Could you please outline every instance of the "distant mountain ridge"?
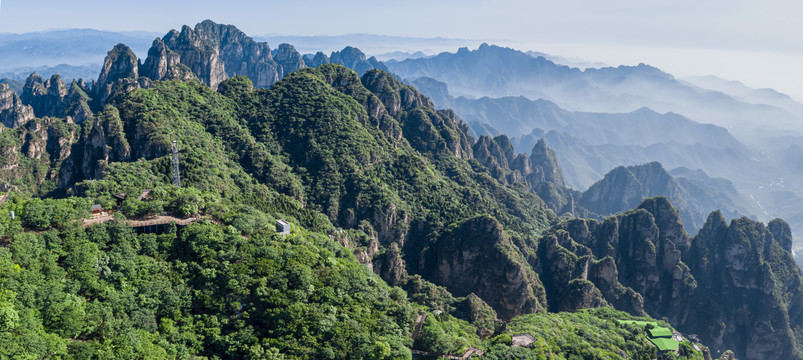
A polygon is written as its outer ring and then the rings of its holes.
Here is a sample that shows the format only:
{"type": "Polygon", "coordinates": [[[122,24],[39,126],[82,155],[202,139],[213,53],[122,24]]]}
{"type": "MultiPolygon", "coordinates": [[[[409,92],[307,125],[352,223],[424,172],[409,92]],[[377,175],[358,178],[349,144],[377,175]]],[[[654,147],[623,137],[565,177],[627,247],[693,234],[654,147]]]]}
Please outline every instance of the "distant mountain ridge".
{"type": "MultiPolygon", "coordinates": [[[[676,208],[688,234],[695,234],[702,228],[710,211],[719,210],[724,218],[731,219],[746,216],[754,217],[750,210],[736,203],[740,201],[738,193],[731,183],[721,179],[715,183],[703,173],[696,173],[696,180],[685,177],[674,177],[657,162],[627,167],[621,166],[613,169],[602,179],[586,190],[578,200],[578,204],[602,216],[623,212],[638,206],[646,198],[657,196],[665,196],[676,208]]],[[[691,172],[687,170],[679,170],[674,173],[689,176],[691,172]]]]}
{"type": "Polygon", "coordinates": [[[467,121],[476,135],[492,135],[507,134],[518,152],[528,152],[538,140],[554,132],[546,141],[558,153],[565,171],[569,174],[567,184],[576,189],[585,189],[615,167],[621,165],[632,165],[658,161],[672,168],[681,167],[704,169],[718,177],[729,177],[737,175],[737,179],[746,179],[745,175],[731,173],[732,167],[722,167],[724,159],[730,164],[757,166],[750,158],[750,151],[725,129],[714,125],[698,123],[675,113],[659,114],[645,107],[629,113],[597,113],[568,111],[547,100],[531,100],[522,96],[516,97],[470,99],[465,97],[453,98],[447,85],[431,78],[420,78],[409,82],[433,99],[438,106],[453,109],[467,121]],[[698,153],[700,156],[675,155],[698,153]]]}
{"type": "Polygon", "coordinates": [[[745,103],[720,92],[701,90],[683,83],[659,69],[646,65],[609,67],[597,69],[591,68],[584,70],[557,64],[543,57],[534,57],[513,49],[484,44],[475,50],[461,48],[455,53],[442,53],[432,57],[413,59],[388,64],[391,71],[410,81],[423,77],[429,77],[446,83],[455,96],[465,96],[473,98],[489,97],[524,96],[531,99],[549,99],[565,109],[595,112],[629,112],[646,106],[660,113],[675,112],[699,122],[714,124],[728,128],[740,141],[761,142],[769,137],[801,131],[798,126],[799,117],[783,108],[770,105],[745,103]],[[770,118],[772,122],[757,124],[754,118],[770,118]]]}
{"type": "Polygon", "coordinates": [[[124,42],[138,53],[145,54],[156,33],[140,32],[114,32],[89,29],[68,29],[20,34],[6,34],[0,35],[0,72],[6,72],[23,67],[28,68],[46,66],[55,66],[59,64],[77,65],[100,64],[107,51],[117,43],[124,42]]]}
{"type": "Polygon", "coordinates": [[[692,85],[647,65],[581,70],[558,65],[544,58],[534,58],[522,52],[484,44],[477,50],[462,49],[456,53],[443,53],[436,56],[388,64],[390,68],[432,98],[439,106],[452,108],[468,121],[474,133],[495,136],[506,133],[518,152],[528,152],[542,137],[557,154],[570,188],[585,189],[617,166],[631,166],[657,161],[669,169],[681,167],[704,170],[706,174],[731,181],[750,203],[751,213],[765,220],[779,215],[789,220],[796,235],[803,234],[803,212],[793,205],[803,192],[803,171],[794,165],[801,162],[803,136],[796,135],[802,122],[791,112],[799,105],[787,96],[768,90],[755,90],[731,83],[723,85],[727,93],[692,85]],[[587,105],[584,98],[616,107],[639,97],[635,110],[612,114],[566,110],[561,102],[550,101],[546,95],[565,96],[564,101],[575,108],[587,105]]]}

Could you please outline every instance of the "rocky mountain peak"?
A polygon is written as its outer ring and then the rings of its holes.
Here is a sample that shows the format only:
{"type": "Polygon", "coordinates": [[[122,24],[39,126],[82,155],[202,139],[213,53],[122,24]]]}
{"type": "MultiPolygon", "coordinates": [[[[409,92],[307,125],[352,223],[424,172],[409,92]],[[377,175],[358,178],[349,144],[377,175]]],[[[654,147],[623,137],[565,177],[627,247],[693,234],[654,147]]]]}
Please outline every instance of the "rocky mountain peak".
{"type": "Polygon", "coordinates": [[[96,84],[101,88],[118,80],[125,78],[138,78],[139,74],[138,61],[137,57],[131,49],[124,44],[118,44],[113,49],[108,52],[96,84]]]}
{"type": "Polygon", "coordinates": [[[131,49],[124,44],[118,44],[113,49],[108,52],[99,76],[94,88],[95,94],[100,104],[105,104],[118,87],[124,82],[129,85],[123,88],[127,89],[132,87],[137,88],[139,87],[136,82],[139,77],[139,62],[137,57],[131,49]]]}
{"type": "Polygon", "coordinates": [[[775,241],[777,241],[782,248],[788,252],[791,252],[793,243],[792,233],[790,225],[781,219],[774,219],[768,223],[767,227],[772,234],[775,241]]]}
{"type": "Polygon", "coordinates": [[[801,272],[795,263],[790,252],[782,247],[786,242],[788,225],[780,221],[773,221],[767,226],[747,218],[734,219],[728,225],[720,212],[713,212],[692,243],[692,247],[686,259],[701,288],[719,294],[719,299],[743,299],[739,309],[734,310],[732,301],[713,301],[704,313],[688,319],[688,326],[701,333],[711,334],[710,343],[716,346],[723,345],[750,359],[781,359],[794,358],[799,352],[791,329],[800,326],[803,307],[799,301],[803,296],[803,287],[801,283],[801,272]],[[782,239],[775,238],[776,234],[782,239]]]}
{"type": "Polygon", "coordinates": [[[658,197],[647,198],[639,205],[638,209],[644,209],[651,213],[655,219],[655,222],[660,231],[660,238],[670,240],[681,252],[685,253],[689,247],[689,238],[684,229],[678,210],[676,210],[667,198],[663,196],[656,196],[658,197]]]}
{"type": "Polygon", "coordinates": [[[306,57],[304,58],[307,66],[310,67],[317,67],[326,64],[330,63],[330,59],[327,55],[320,51],[318,51],[312,58],[306,57]]]}
{"type": "MultiPolygon", "coordinates": [[[[179,55],[180,62],[189,68],[202,82],[215,89],[219,83],[227,78],[223,64],[219,58],[216,39],[208,39],[203,37],[197,32],[185,24],[180,32],[172,30],[162,38],[165,45],[170,49],[179,55]]],[[[202,27],[204,30],[208,27],[202,27]]]]}
{"type": "Polygon", "coordinates": [[[279,45],[274,56],[274,60],[280,65],[285,73],[289,73],[306,67],[303,57],[295,48],[295,47],[289,44],[284,43],[279,45]]]}
{"type": "Polygon", "coordinates": [[[28,77],[23,88],[22,97],[31,97],[44,95],[48,92],[44,84],[44,79],[35,72],[32,72],[28,77]]]}
{"type": "Polygon", "coordinates": [[[2,132],[3,127],[10,128],[16,128],[28,121],[34,118],[34,112],[32,107],[24,104],[17,94],[6,84],[0,82],[0,122],[3,126],[0,125],[0,132],[2,132]]]}
{"type": "Polygon", "coordinates": [[[156,38],[148,52],[148,56],[145,62],[140,69],[140,74],[153,80],[160,80],[174,78],[185,79],[194,76],[190,70],[184,65],[180,63],[180,56],[176,53],[167,47],[163,40],[156,38]]]}
{"type": "Polygon", "coordinates": [[[387,67],[381,62],[374,57],[366,59],[366,55],[361,51],[355,47],[347,46],[342,51],[332,52],[330,58],[330,62],[340,64],[350,68],[356,71],[361,75],[372,69],[378,69],[388,71],[387,67]]]}
{"type": "Polygon", "coordinates": [[[537,142],[532,151],[531,156],[531,160],[534,167],[540,167],[543,171],[545,181],[561,186],[565,186],[563,178],[562,170],[560,167],[555,151],[548,147],[544,139],[542,138],[537,142]]]}
{"type": "Polygon", "coordinates": [[[241,31],[236,27],[232,25],[218,24],[208,19],[195,25],[194,30],[200,37],[212,43],[217,46],[224,46],[230,44],[252,41],[251,38],[241,31]]]}
{"type": "Polygon", "coordinates": [[[494,137],[494,141],[498,144],[506,159],[509,164],[513,161],[516,156],[515,150],[510,140],[506,135],[503,134],[498,136],[494,137]]]}
{"type": "Polygon", "coordinates": [[[49,96],[53,97],[62,98],[67,95],[68,91],[60,75],[56,74],[53,74],[50,79],[46,82],[46,86],[49,96]]]}
{"type": "Polygon", "coordinates": [[[347,63],[348,64],[356,64],[360,62],[366,61],[366,55],[361,51],[354,47],[348,46],[340,51],[333,52],[330,57],[331,61],[348,67],[347,63]]]}

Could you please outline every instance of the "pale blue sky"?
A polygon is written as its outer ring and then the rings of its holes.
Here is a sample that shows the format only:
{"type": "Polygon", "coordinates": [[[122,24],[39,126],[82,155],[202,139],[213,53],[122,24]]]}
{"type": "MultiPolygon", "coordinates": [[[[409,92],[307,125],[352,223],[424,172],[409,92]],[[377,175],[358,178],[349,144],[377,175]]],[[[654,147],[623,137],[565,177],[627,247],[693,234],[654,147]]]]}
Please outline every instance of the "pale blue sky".
{"type": "Polygon", "coordinates": [[[803,1],[689,0],[561,0],[539,1],[499,0],[408,0],[404,1],[356,0],[261,1],[223,0],[168,1],[142,0],[131,2],[103,0],[68,1],[62,0],[4,0],[0,5],[0,32],[26,32],[57,28],[91,28],[107,30],[142,30],[160,33],[208,18],[218,22],[234,24],[251,35],[274,34],[307,35],[361,33],[424,37],[480,38],[526,50],[534,50],[607,62],[611,64],[647,62],[680,76],[711,74],[742,81],[754,87],[774,87],[803,99],[803,83],[799,64],[803,64],[803,1]]]}

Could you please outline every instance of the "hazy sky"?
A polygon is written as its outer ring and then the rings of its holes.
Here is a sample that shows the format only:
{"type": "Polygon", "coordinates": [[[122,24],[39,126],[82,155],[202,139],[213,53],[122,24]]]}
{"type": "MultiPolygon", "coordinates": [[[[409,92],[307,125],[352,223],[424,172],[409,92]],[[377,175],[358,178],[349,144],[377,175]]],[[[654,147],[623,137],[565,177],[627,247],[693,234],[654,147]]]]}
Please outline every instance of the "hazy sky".
{"type": "Polygon", "coordinates": [[[612,65],[646,62],[679,76],[712,74],[744,82],[755,87],[772,87],[803,99],[803,24],[803,1],[683,0],[552,0],[548,1],[480,0],[408,0],[404,1],[354,0],[261,1],[223,0],[168,1],[142,0],[131,2],[104,0],[69,1],[61,0],[0,0],[0,32],[24,32],[58,28],[91,28],[107,30],[142,30],[163,33],[184,24],[193,24],[208,18],[217,22],[234,24],[249,34],[336,35],[351,33],[366,33],[407,36],[485,39],[525,50],[532,50],[605,62],[612,65]]]}

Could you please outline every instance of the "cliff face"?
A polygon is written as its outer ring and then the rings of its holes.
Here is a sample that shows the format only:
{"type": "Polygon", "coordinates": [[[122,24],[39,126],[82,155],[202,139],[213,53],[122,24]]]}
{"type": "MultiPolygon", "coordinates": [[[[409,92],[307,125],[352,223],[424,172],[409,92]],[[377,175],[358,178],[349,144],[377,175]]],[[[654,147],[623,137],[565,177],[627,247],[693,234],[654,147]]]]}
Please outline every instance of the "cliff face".
{"type": "MultiPolygon", "coordinates": [[[[34,118],[34,109],[29,105],[25,105],[16,93],[13,92],[7,84],[0,84],[0,123],[7,128],[15,129],[26,122],[34,118]]],[[[0,125],[0,133],[4,130],[0,125]]]]}
{"type": "Polygon", "coordinates": [[[195,77],[190,68],[181,63],[181,58],[179,54],[169,49],[163,40],[156,38],[149,50],[147,58],[145,62],[140,68],[140,75],[153,80],[161,80],[172,79],[187,80],[195,77]]]}
{"type": "Polygon", "coordinates": [[[578,216],[597,216],[591,212],[575,204],[575,199],[579,199],[580,193],[566,187],[563,178],[563,174],[554,151],[547,146],[543,139],[539,140],[529,156],[525,154],[516,154],[512,144],[506,135],[500,135],[493,138],[482,135],[473,146],[474,158],[488,168],[489,172],[497,181],[510,186],[522,186],[542,198],[549,208],[558,214],[567,213],[578,216]]]}
{"type": "Polygon", "coordinates": [[[795,264],[790,253],[784,246],[790,233],[782,220],[774,220],[768,227],[746,218],[734,219],[728,226],[720,212],[715,212],[710,215],[704,227],[694,239],[687,260],[705,297],[698,301],[700,310],[688,318],[688,324],[700,333],[709,334],[711,343],[726,345],[742,357],[753,359],[777,359],[800,358],[801,347],[792,330],[801,327],[801,313],[803,290],[800,271],[795,264]]]}
{"type": "Polygon", "coordinates": [[[442,151],[446,151],[461,159],[469,159],[473,157],[471,146],[473,141],[469,134],[468,126],[457,118],[451,110],[434,110],[434,106],[430,100],[411,87],[404,84],[396,79],[388,72],[373,70],[366,73],[361,79],[362,85],[379,99],[389,115],[397,119],[403,135],[410,143],[413,148],[423,153],[433,154],[442,151]]]}
{"type": "Polygon", "coordinates": [[[745,218],[733,220],[729,226],[719,212],[712,213],[702,230],[694,239],[690,239],[684,230],[678,213],[664,197],[646,199],[636,210],[611,217],[602,222],[594,220],[571,220],[552,229],[538,244],[538,255],[528,259],[544,281],[551,310],[560,310],[583,299],[594,299],[595,290],[586,290],[582,296],[570,295],[573,282],[589,280],[607,302],[620,309],[636,314],[644,312],[654,317],[665,317],[681,331],[698,334],[708,344],[720,349],[732,349],[746,359],[785,359],[800,358],[800,346],[792,330],[800,326],[803,294],[800,271],[795,264],[787,247],[789,232],[783,221],[775,220],[768,226],[745,218]]]}
{"type": "Polygon", "coordinates": [[[113,49],[108,52],[94,89],[95,94],[100,104],[105,104],[114,92],[120,92],[122,88],[126,90],[129,88],[138,88],[136,81],[139,77],[139,69],[137,57],[129,47],[123,44],[118,44],[113,49]]]}
{"type": "Polygon", "coordinates": [[[69,117],[75,122],[79,124],[93,115],[89,104],[91,99],[87,93],[91,90],[81,81],[74,81],[67,88],[59,75],[53,75],[49,80],[44,80],[34,72],[28,78],[22,92],[21,99],[22,103],[31,107],[36,117],[69,117]]]}
{"type": "Polygon", "coordinates": [[[342,51],[333,52],[329,58],[329,62],[343,65],[356,71],[361,75],[373,69],[388,71],[388,69],[382,62],[378,61],[374,56],[366,59],[366,55],[358,49],[347,45],[342,51]]]}
{"type": "Polygon", "coordinates": [[[330,63],[330,59],[327,55],[322,52],[319,51],[311,58],[307,56],[304,57],[304,59],[306,66],[311,67],[318,67],[318,66],[330,63]]]}
{"type": "Polygon", "coordinates": [[[116,108],[107,105],[105,110],[84,123],[80,138],[72,145],[71,156],[66,158],[60,170],[58,181],[59,187],[66,188],[79,180],[102,179],[109,163],[130,160],[131,150],[123,130],[123,126],[116,108]]]}
{"type": "MultiPolygon", "coordinates": [[[[217,46],[206,37],[200,33],[185,25],[180,32],[172,30],[161,39],[169,49],[179,55],[180,62],[186,66],[203,82],[214,89],[216,89],[218,84],[228,77],[225,71],[223,62],[220,59],[217,46]]],[[[154,80],[163,80],[161,79],[151,79],[154,80]]]]}
{"type": "MultiPolygon", "coordinates": [[[[179,62],[185,66],[203,82],[214,89],[225,79],[239,75],[248,77],[257,88],[268,87],[293,71],[306,67],[303,57],[290,44],[281,44],[274,54],[267,43],[257,42],[233,26],[218,24],[208,20],[196,25],[194,29],[185,25],[180,32],[173,30],[160,39],[155,41],[146,61],[147,76],[153,80],[160,80],[170,77],[170,70],[179,62]]],[[[180,76],[184,77],[184,72],[179,72],[180,76]]]]}
{"type": "Polygon", "coordinates": [[[21,190],[42,191],[38,188],[52,189],[51,185],[45,185],[45,182],[55,182],[58,178],[58,170],[64,161],[71,156],[71,148],[77,137],[78,127],[73,123],[57,118],[39,118],[26,121],[14,129],[3,130],[4,144],[0,148],[0,188],[4,189],[13,188],[21,188],[21,190]],[[26,181],[20,182],[20,178],[26,181]]]}
{"type": "Polygon", "coordinates": [[[643,199],[654,196],[664,196],[669,199],[679,212],[685,228],[689,233],[696,233],[706,221],[707,214],[713,209],[720,209],[729,218],[739,217],[740,207],[729,198],[717,193],[716,189],[707,188],[704,184],[682,177],[676,178],[671,175],[657,161],[646,164],[626,167],[620,166],[610,171],[604,178],[593,185],[583,193],[578,202],[584,207],[598,214],[605,216],[632,209],[640,203],[643,199]]]}
{"type": "Polygon", "coordinates": [[[444,286],[455,296],[466,296],[473,292],[495,309],[501,319],[509,320],[516,316],[545,310],[546,299],[543,287],[535,274],[528,266],[513,244],[503,233],[501,225],[491,217],[479,217],[466,221],[451,228],[436,240],[420,258],[419,268],[424,277],[444,286]]]}

